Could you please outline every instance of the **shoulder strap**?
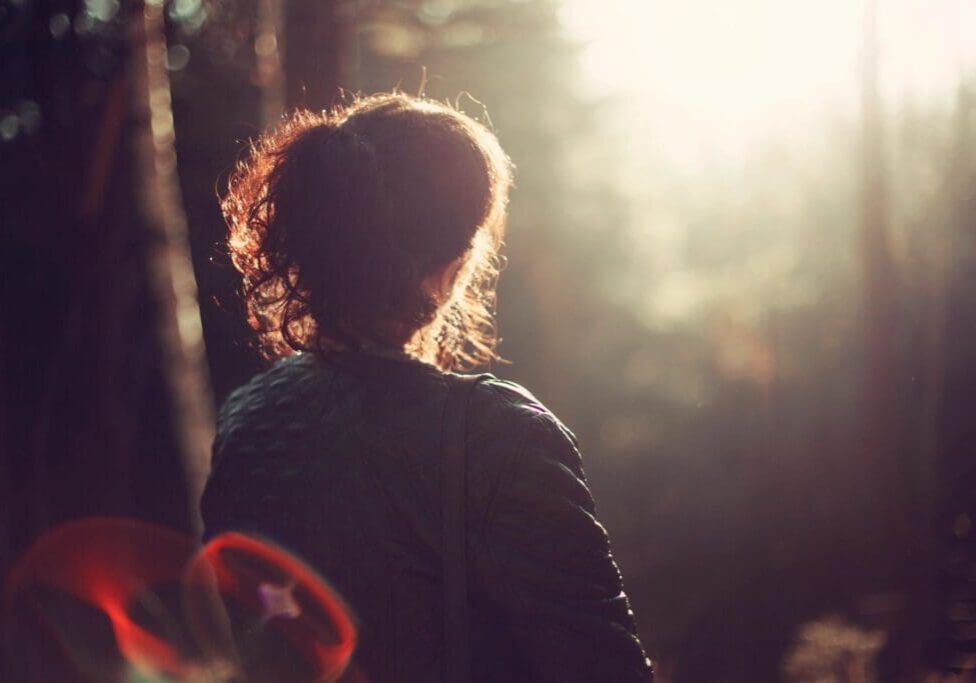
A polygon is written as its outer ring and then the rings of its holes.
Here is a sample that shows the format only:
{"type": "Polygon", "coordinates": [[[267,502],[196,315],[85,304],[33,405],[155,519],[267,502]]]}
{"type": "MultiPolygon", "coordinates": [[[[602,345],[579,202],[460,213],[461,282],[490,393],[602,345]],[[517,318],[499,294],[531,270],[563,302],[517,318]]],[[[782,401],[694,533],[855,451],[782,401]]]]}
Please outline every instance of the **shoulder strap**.
{"type": "Polygon", "coordinates": [[[442,430],[442,544],[443,548],[445,677],[443,683],[469,683],[469,614],[467,582],[466,523],[466,464],[467,406],[474,387],[483,376],[462,375],[455,378],[447,393],[442,430]]]}

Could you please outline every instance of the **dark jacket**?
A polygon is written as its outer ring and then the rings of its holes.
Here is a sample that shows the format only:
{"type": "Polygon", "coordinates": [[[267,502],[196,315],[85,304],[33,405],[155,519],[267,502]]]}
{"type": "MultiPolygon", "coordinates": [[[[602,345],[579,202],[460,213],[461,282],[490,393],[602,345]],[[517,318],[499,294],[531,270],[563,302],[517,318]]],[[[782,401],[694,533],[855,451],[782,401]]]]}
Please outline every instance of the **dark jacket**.
{"type": "MultiPolygon", "coordinates": [[[[443,651],[440,474],[442,416],[449,386],[459,378],[398,353],[343,353],[324,359],[308,354],[285,359],[234,392],[220,411],[211,473],[201,504],[207,535],[235,529],[261,534],[296,552],[331,582],[350,604],[359,628],[359,645],[352,663],[372,683],[435,683],[442,680],[443,651]]],[[[472,680],[499,683],[538,681],[646,682],[652,678],[604,529],[595,517],[574,436],[543,405],[519,385],[489,376],[474,387],[467,414],[467,522],[472,680]]]]}

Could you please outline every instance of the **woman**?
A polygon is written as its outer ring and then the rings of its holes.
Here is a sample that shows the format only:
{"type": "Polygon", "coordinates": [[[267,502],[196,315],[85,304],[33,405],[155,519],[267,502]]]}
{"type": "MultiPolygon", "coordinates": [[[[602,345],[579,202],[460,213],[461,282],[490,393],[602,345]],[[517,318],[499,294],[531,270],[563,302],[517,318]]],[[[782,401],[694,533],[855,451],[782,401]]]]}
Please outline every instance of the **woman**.
{"type": "MultiPolygon", "coordinates": [[[[222,206],[229,225],[229,249],[242,276],[249,317],[269,356],[282,359],[230,396],[221,410],[210,478],[201,504],[207,535],[239,529],[267,536],[300,554],[343,594],[358,621],[360,641],[352,665],[372,683],[429,683],[455,677],[444,673],[456,635],[444,626],[445,590],[442,479],[444,414],[463,378],[450,370],[493,359],[492,303],[511,172],[509,162],[494,136],[478,123],[445,105],[399,93],[362,98],[329,114],[298,113],[260,138],[233,176],[222,206]]],[[[573,435],[523,387],[485,374],[469,393],[465,407],[463,528],[467,590],[464,654],[472,681],[649,681],[651,674],[603,527],[597,522],[573,435]]]]}

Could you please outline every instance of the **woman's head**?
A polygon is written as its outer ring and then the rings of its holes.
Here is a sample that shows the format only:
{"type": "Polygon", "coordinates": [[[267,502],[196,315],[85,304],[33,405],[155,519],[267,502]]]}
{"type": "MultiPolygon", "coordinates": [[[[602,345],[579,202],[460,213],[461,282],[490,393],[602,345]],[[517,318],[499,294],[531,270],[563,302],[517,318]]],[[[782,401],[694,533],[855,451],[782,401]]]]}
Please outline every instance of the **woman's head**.
{"type": "Polygon", "coordinates": [[[365,97],[328,113],[297,112],[255,141],[250,154],[234,171],[221,206],[229,227],[229,248],[233,262],[243,276],[245,299],[252,327],[258,331],[266,355],[283,356],[302,349],[319,352],[376,345],[403,348],[446,369],[483,362],[493,357],[494,329],[491,314],[508,191],[511,181],[510,164],[491,131],[447,105],[396,93],[365,97]]]}

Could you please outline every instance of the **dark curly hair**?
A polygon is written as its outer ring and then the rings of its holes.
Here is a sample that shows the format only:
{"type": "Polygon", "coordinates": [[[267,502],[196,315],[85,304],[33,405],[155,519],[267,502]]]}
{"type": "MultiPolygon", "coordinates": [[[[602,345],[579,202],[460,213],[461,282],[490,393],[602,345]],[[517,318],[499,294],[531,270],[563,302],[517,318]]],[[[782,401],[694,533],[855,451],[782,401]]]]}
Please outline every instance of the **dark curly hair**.
{"type": "Polygon", "coordinates": [[[398,348],[447,370],[474,366],[496,358],[493,306],[512,165],[493,134],[482,125],[448,105],[398,92],[357,98],[347,105],[322,113],[298,110],[252,143],[249,156],[236,167],[221,205],[229,228],[228,245],[232,261],[243,277],[243,292],[251,326],[258,332],[263,352],[272,358],[304,350],[320,353],[374,346],[398,348]],[[425,290],[424,279],[459,259],[461,264],[451,295],[443,300],[425,290]]]}

